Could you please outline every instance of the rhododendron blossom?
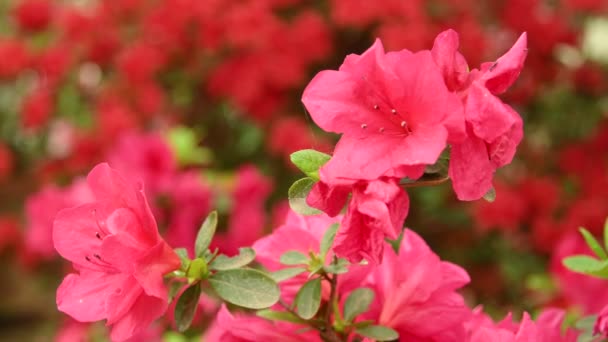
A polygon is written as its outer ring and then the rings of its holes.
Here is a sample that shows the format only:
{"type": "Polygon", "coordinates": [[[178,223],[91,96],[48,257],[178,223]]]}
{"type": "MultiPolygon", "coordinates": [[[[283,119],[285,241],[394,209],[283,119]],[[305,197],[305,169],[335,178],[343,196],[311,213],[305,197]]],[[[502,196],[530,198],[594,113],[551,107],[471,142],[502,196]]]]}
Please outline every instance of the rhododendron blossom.
{"type": "Polygon", "coordinates": [[[365,274],[363,281],[352,284],[358,287],[368,287],[374,290],[375,294],[374,300],[369,311],[362,316],[363,319],[371,319],[381,324],[397,330],[402,341],[462,341],[464,336],[462,324],[470,318],[470,309],[465,305],[463,297],[456,292],[471,280],[465,270],[451,263],[440,260],[419,236],[410,230],[406,230],[398,254],[387,245],[385,249],[382,264],[376,266],[372,265],[356,270],[365,274]]]}
{"type": "Polygon", "coordinates": [[[386,53],[379,39],[373,46],[361,55],[349,55],[338,71],[328,70],[320,72],[309,84],[303,94],[302,100],[314,121],[324,130],[343,134],[334,151],[333,158],[321,170],[321,177],[324,181],[337,182],[348,180],[374,180],[382,176],[418,178],[426,164],[434,164],[445,147],[449,136],[457,140],[462,137],[464,126],[461,103],[456,95],[448,91],[441,74],[429,51],[413,53],[406,50],[386,53]]]}
{"type": "Polygon", "coordinates": [[[481,198],[492,186],[492,178],[496,169],[511,162],[517,146],[523,137],[523,122],[515,111],[495,96],[504,92],[518,77],[527,53],[527,37],[525,32],[509,51],[495,62],[482,64],[479,70],[475,69],[467,73],[468,67],[464,58],[458,51],[458,34],[449,29],[437,37],[432,52],[434,59],[441,69],[446,83],[450,89],[459,93],[463,101],[466,124],[467,140],[452,145],[449,174],[458,198],[462,200],[473,200],[481,198]]]}
{"type": "Polygon", "coordinates": [[[77,273],[68,274],[57,291],[57,307],[80,322],[91,322],[106,319],[108,326],[112,326],[111,337],[112,341],[123,341],[142,331],[153,321],[165,313],[167,306],[167,290],[163,283],[163,275],[179,268],[180,262],[177,256],[160,236],[143,192],[143,185],[130,183],[117,172],[106,164],[99,164],[88,174],[87,182],[95,198],[94,202],[60,211],[54,222],[53,239],[55,247],[61,256],[71,261],[77,273]]]}

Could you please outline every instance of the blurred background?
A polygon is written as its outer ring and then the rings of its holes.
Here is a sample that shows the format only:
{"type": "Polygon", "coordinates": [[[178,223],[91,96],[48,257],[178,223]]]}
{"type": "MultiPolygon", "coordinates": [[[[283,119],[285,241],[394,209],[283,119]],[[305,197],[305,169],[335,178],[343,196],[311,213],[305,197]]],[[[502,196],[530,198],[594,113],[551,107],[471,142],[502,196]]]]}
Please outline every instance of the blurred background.
{"type": "MultiPolygon", "coordinates": [[[[568,309],[572,318],[599,310],[608,303],[607,282],[569,273],[559,263],[565,255],[588,252],[576,229],[581,225],[599,235],[608,214],[608,0],[378,0],[1,0],[0,5],[0,309],[0,341],[104,341],[104,326],[77,324],[55,310],[55,290],[69,267],[54,251],[51,234],[53,217],[59,210],[85,202],[90,197],[82,178],[97,162],[106,161],[129,176],[143,179],[161,231],[172,247],[190,247],[201,220],[213,209],[220,211],[221,232],[214,244],[225,253],[233,253],[280,225],[288,207],[285,201],[288,187],[300,174],[289,164],[289,153],[307,148],[330,152],[337,137],[320,132],[299,102],[303,89],[318,70],[337,68],[348,53],[362,53],[379,36],[387,49],[430,49],[436,34],[451,27],[460,34],[461,51],[473,69],[504,54],[524,30],[528,33],[529,51],[525,67],[517,83],[502,97],[524,117],[526,135],[513,164],[500,171],[495,180],[495,202],[458,203],[449,184],[411,190],[411,210],[405,224],[420,233],[441,257],[466,267],[473,280],[464,292],[471,306],[480,304],[497,319],[509,311],[535,311],[551,305],[568,309]]],[[[195,340],[218,305],[202,302],[199,324],[186,335],[195,340]]],[[[163,339],[182,342],[188,338],[169,333],[163,339]]],[[[155,326],[158,335],[171,324],[169,319],[155,326]]]]}

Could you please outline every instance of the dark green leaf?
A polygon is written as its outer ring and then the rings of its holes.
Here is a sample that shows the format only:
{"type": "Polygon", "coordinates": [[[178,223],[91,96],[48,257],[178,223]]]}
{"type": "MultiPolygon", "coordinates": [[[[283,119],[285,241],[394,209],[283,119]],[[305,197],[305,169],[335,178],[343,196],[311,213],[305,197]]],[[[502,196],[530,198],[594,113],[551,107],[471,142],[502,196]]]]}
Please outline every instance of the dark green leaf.
{"type": "Polygon", "coordinates": [[[590,248],[600,259],[605,260],[603,259],[608,259],[608,256],[600,244],[591,233],[581,226],[579,229],[580,232],[583,236],[587,244],[590,248]]]}
{"type": "Polygon", "coordinates": [[[374,293],[371,289],[367,288],[358,288],[351,292],[347,298],[344,305],[344,319],[349,322],[353,321],[356,316],[365,312],[369,309],[369,305],[370,305],[374,298],[374,293]]]}
{"type": "Polygon", "coordinates": [[[242,268],[243,269],[235,269],[219,271],[207,279],[219,296],[226,301],[242,307],[254,309],[261,309],[269,307],[273,305],[279,300],[280,292],[276,282],[268,275],[258,270],[242,268]]]}
{"type": "Polygon", "coordinates": [[[260,317],[270,320],[277,321],[281,321],[290,322],[298,324],[306,324],[308,323],[304,320],[289,312],[285,311],[277,311],[269,309],[258,310],[256,314],[260,317]]]}
{"type": "Polygon", "coordinates": [[[201,291],[200,283],[196,283],[185,290],[179,298],[175,307],[175,312],[174,316],[178,331],[183,332],[188,329],[191,323],[196,311],[201,291]]]}
{"type": "Polygon", "coordinates": [[[399,338],[399,334],[394,330],[388,327],[377,325],[368,326],[356,329],[355,332],[360,335],[366,337],[371,338],[378,341],[390,341],[395,340],[399,338]]]}
{"type": "Polygon", "coordinates": [[[296,312],[301,318],[305,319],[309,319],[313,318],[316,314],[320,307],[321,301],[321,278],[316,278],[306,282],[298,292],[295,299],[296,312]]]}
{"type": "Polygon", "coordinates": [[[322,238],[320,245],[320,249],[319,258],[323,261],[325,260],[327,253],[333,244],[334,239],[337,231],[339,227],[339,223],[334,223],[327,229],[322,238]]]}
{"type": "Polygon", "coordinates": [[[225,270],[239,268],[249,264],[255,259],[255,252],[252,248],[248,247],[239,248],[239,255],[232,257],[228,257],[224,255],[220,255],[215,258],[210,265],[210,268],[216,270],[225,270]]]}
{"type": "Polygon", "coordinates": [[[201,226],[198,232],[195,243],[195,255],[197,258],[203,256],[210,244],[215,233],[217,225],[217,218],[218,216],[216,211],[212,211],[207,217],[201,226]]]}
{"type": "Polygon", "coordinates": [[[184,285],[184,283],[175,279],[173,279],[169,284],[168,298],[169,302],[172,302],[175,297],[179,292],[184,285]]]}
{"type": "Polygon", "coordinates": [[[290,206],[292,210],[299,214],[304,215],[316,215],[321,213],[321,211],[311,207],[306,203],[306,199],[314,184],[316,183],[314,179],[307,177],[299,180],[293,183],[288,192],[288,197],[290,206]]]}
{"type": "Polygon", "coordinates": [[[269,275],[277,282],[280,282],[289,279],[298,275],[306,271],[306,268],[297,267],[295,268],[288,268],[282,269],[278,271],[273,272],[269,275]]]}
{"type": "Polygon", "coordinates": [[[308,150],[303,150],[292,153],[290,157],[292,163],[308,176],[315,180],[319,181],[319,174],[318,172],[321,167],[331,159],[331,156],[311,149],[306,149],[308,150]]]}
{"type": "Polygon", "coordinates": [[[298,251],[288,251],[283,254],[282,254],[280,258],[280,262],[285,265],[298,265],[307,264],[309,260],[309,257],[302,253],[298,251]]]}

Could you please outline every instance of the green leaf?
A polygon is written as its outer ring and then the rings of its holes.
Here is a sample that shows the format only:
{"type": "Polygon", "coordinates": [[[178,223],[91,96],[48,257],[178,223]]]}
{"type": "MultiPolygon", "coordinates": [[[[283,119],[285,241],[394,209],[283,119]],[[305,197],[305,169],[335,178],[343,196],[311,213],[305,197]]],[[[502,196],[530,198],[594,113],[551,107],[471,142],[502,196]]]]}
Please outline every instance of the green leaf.
{"type": "Polygon", "coordinates": [[[201,226],[198,232],[195,243],[195,255],[197,258],[203,256],[205,252],[208,248],[215,233],[217,225],[217,218],[218,216],[216,211],[212,211],[207,217],[201,226]]]}
{"type": "Polygon", "coordinates": [[[339,223],[334,223],[327,229],[322,238],[320,245],[320,249],[319,258],[323,261],[325,260],[327,253],[333,244],[334,239],[337,231],[339,227],[339,223]]]}
{"type": "Polygon", "coordinates": [[[174,251],[178,256],[180,258],[181,264],[181,268],[182,270],[186,270],[188,268],[190,261],[188,254],[188,251],[184,248],[178,248],[174,249],[174,251]]]}
{"type": "Polygon", "coordinates": [[[274,282],[280,282],[289,279],[298,275],[306,271],[306,268],[297,267],[295,268],[288,268],[282,269],[278,271],[273,272],[269,275],[276,281],[274,282]]]}
{"type": "Polygon", "coordinates": [[[220,297],[228,302],[242,307],[254,309],[261,309],[269,307],[273,305],[279,300],[280,292],[276,282],[268,275],[260,271],[252,269],[243,268],[239,269],[235,269],[220,271],[208,278],[209,283],[220,297]]]}
{"type": "Polygon", "coordinates": [[[348,268],[345,266],[349,266],[349,262],[345,259],[341,258],[338,258],[336,263],[331,263],[333,264],[323,266],[324,271],[328,273],[338,274],[342,274],[348,272],[348,268]]]}
{"type": "Polygon", "coordinates": [[[207,263],[204,259],[200,258],[199,258],[192,260],[187,270],[186,275],[189,278],[196,279],[200,279],[198,280],[205,278],[208,274],[208,268],[207,263]]]}
{"type": "Polygon", "coordinates": [[[171,129],[168,133],[168,143],[180,165],[202,164],[210,161],[212,158],[210,150],[200,147],[198,143],[199,138],[195,132],[190,128],[183,126],[179,126],[171,129]]]}
{"type": "Polygon", "coordinates": [[[293,164],[297,167],[309,177],[317,181],[319,180],[319,169],[326,163],[331,159],[331,156],[321,152],[315,151],[317,150],[308,149],[295,152],[290,155],[290,158],[293,164]]]}
{"type": "Polygon", "coordinates": [[[383,326],[379,325],[371,325],[356,329],[355,332],[360,335],[366,337],[371,338],[378,341],[390,341],[395,340],[399,338],[399,334],[394,330],[388,327],[383,326]]]}
{"type": "Polygon", "coordinates": [[[306,199],[314,184],[316,183],[314,179],[306,177],[299,180],[293,183],[288,192],[288,197],[290,206],[292,210],[299,214],[304,215],[316,215],[321,213],[321,211],[311,207],[306,203],[306,199]]]}
{"type": "Polygon", "coordinates": [[[371,289],[367,288],[358,288],[351,292],[347,298],[344,305],[344,319],[349,322],[352,322],[356,316],[363,313],[367,311],[374,298],[374,293],[371,289]]]}
{"type": "Polygon", "coordinates": [[[269,309],[264,309],[256,312],[257,316],[270,320],[275,321],[282,321],[294,323],[299,324],[307,324],[307,322],[290,312],[284,311],[277,311],[269,309]]]}
{"type": "Polygon", "coordinates": [[[310,280],[303,285],[298,292],[295,299],[296,313],[302,318],[307,320],[313,318],[316,314],[320,307],[321,301],[321,280],[319,277],[314,279],[310,280]]]}
{"type": "Polygon", "coordinates": [[[254,260],[256,255],[254,250],[248,246],[243,248],[239,248],[239,255],[232,257],[228,257],[224,255],[220,255],[215,258],[210,265],[210,268],[216,270],[225,270],[239,268],[249,264],[254,260]]]}
{"type": "Polygon", "coordinates": [[[563,259],[564,266],[572,271],[602,278],[608,278],[608,260],[602,261],[596,259],[592,257],[585,255],[575,255],[563,259]]]}
{"type": "Polygon", "coordinates": [[[590,248],[599,258],[603,260],[608,259],[608,256],[605,251],[600,244],[591,233],[581,226],[579,229],[580,232],[583,236],[587,244],[590,248]]]}
{"type": "Polygon", "coordinates": [[[176,304],[174,316],[178,331],[183,332],[188,329],[191,324],[197,308],[199,299],[201,292],[201,288],[200,283],[196,283],[185,290],[179,298],[176,304]]]}
{"type": "Polygon", "coordinates": [[[183,282],[176,279],[174,279],[169,283],[168,296],[168,302],[172,302],[175,297],[180,291],[184,285],[184,283],[183,282]]]}
{"type": "Polygon", "coordinates": [[[285,265],[298,265],[307,264],[309,260],[309,257],[302,253],[298,251],[288,251],[286,252],[280,256],[280,262],[285,265]]]}
{"type": "Polygon", "coordinates": [[[483,195],[483,199],[491,203],[495,201],[496,197],[496,192],[493,186],[487,193],[483,195]]]}

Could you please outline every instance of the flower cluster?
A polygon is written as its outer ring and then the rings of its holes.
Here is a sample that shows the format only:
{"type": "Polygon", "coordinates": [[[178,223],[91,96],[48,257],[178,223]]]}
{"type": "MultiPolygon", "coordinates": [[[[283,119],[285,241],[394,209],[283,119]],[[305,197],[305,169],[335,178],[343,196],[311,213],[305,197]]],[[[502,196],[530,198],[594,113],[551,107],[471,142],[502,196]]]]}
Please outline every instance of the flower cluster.
{"type": "Polygon", "coordinates": [[[316,184],[308,198],[308,204],[334,216],[345,205],[348,193],[352,194],[335,249],[339,256],[343,256],[354,262],[363,259],[375,262],[381,261],[383,238],[396,239],[407,215],[409,202],[406,193],[399,184],[404,177],[413,182],[422,177],[426,168],[436,163],[446,147],[450,150],[449,175],[458,198],[462,200],[477,200],[492,189],[492,179],[496,169],[511,162],[523,134],[521,117],[510,107],[495,96],[504,92],[518,77],[527,53],[525,33],[509,51],[494,62],[482,64],[479,69],[470,70],[464,58],[458,51],[458,35],[449,29],[437,37],[432,50],[385,52],[380,40],[361,55],[349,55],[337,71],[330,70],[319,73],[310,83],[304,92],[302,99],[315,122],[324,130],[342,134],[330,161],[320,169],[320,182],[316,184]]]}

